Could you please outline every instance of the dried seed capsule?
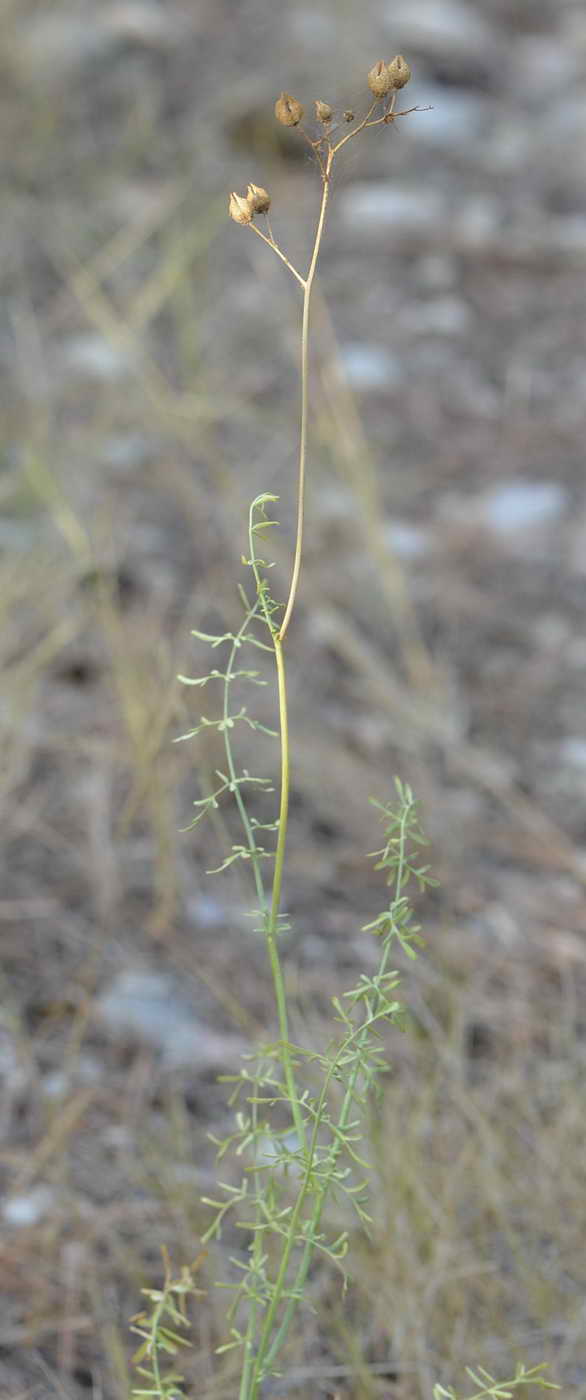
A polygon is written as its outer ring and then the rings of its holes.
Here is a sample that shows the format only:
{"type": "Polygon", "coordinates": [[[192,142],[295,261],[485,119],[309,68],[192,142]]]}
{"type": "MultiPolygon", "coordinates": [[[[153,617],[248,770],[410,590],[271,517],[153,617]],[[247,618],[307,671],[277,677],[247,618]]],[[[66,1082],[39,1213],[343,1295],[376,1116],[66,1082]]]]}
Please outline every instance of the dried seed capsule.
{"type": "Polygon", "coordinates": [[[380,59],[372,68],[369,72],[368,77],[368,85],[371,91],[376,98],[383,98],[388,93],[392,86],[392,79],[388,66],[380,59]]]}
{"type": "Polygon", "coordinates": [[[323,124],[327,124],[332,121],[333,113],[333,109],[329,104],[317,99],[315,102],[315,107],[316,119],[323,124]]]}
{"type": "Polygon", "coordinates": [[[345,122],[350,123],[355,120],[355,115],[354,110],[348,109],[344,111],[343,116],[345,122]]]}
{"type": "Polygon", "coordinates": [[[278,121],[285,126],[297,126],[302,119],[304,113],[304,109],[297,99],[288,94],[283,92],[280,96],[275,104],[275,115],[278,121]]]}
{"type": "Polygon", "coordinates": [[[229,204],[228,208],[229,216],[236,222],[242,225],[249,225],[253,219],[253,212],[248,199],[232,191],[229,197],[229,204]]]}
{"type": "Polygon", "coordinates": [[[388,73],[390,81],[389,87],[395,90],[402,89],[411,78],[411,68],[402,55],[397,55],[388,66],[388,73]]]}
{"type": "Polygon", "coordinates": [[[257,214],[267,213],[270,208],[271,202],[271,198],[266,189],[262,188],[250,183],[247,190],[247,202],[249,207],[253,214],[257,214]]]}

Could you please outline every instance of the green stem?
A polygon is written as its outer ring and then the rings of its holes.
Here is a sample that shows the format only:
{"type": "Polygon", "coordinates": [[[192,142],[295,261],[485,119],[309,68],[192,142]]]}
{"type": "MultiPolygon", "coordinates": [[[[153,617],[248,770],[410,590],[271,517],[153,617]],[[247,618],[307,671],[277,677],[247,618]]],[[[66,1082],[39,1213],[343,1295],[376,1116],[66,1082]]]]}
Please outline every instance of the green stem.
{"type": "Polygon", "coordinates": [[[327,1071],[314,1116],[314,1125],[310,1142],[305,1174],[288,1226],[288,1232],[277,1279],[260,1338],[254,1378],[257,1385],[268,1367],[272,1367],[286,1339],[306,1281],[314,1249],[315,1234],[318,1229],[335,1166],[342,1150],[340,1136],[348,1125],[361,1067],[360,1051],[367,1039],[371,1024],[378,1018],[375,1010],[367,1022],[353,1030],[345,1037],[327,1071]],[[356,1043],[356,1062],[346,1090],[337,1124],[337,1135],[330,1156],[331,1170],[317,1193],[308,1233],[294,1281],[288,1288],[289,1297],[282,1320],[269,1348],[265,1352],[286,1278],[291,1255],[296,1242],[297,1224],[310,1187],[319,1130],[322,1125],[330,1085],[337,1072],[339,1063],[345,1060],[354,1040],[356,1043]]]}
{"type": "Polygon", "coordinates": [[[277,841],[270,910],[266,917],[265,933],[277,1008],[282,1061],[294,1124],[300,1147],[305,1145],[306,1135],[304,1117],[301,1109],[290,1049],[287,998],[278,946],[278,930],[288,823],[290,782],[290,756],[286,676],[282,643],[273,622],[255,548],[253,512],[251,508],[249,523],[249,539],[250,555],[259,598],[273,645],[277,672],[279,708],[279,726],[281,758],[280,798],[277,841]]]}
{"type": "Polygon", "coordinates": [[[283,649],[280,637],[275,635],[273,639],[277,672],[279,704],[279,724],[281,740],[281,783],[278,840],[275,858],[271,912],[271,923],[276,929],[280,907],[284,861],[288,821],[290,780],[290,760],[286,676],[283,649]]]}
{"type": "MultiPolygon", "coordinates": [[[[262,609],[274,648],[278,685],[281,764],[280,798],[277,843],[270,910],[266,910],[265,933],[279,1023],[281,1057],[287,1092],[299,1145],[306,1146],[306,1127],[300,1103],[290,1045],[286,990],[278,947],[279,920],[288,822],[290,779],[290,758],[286,678],[283,648],[272,619],[270,602],[261,572],[261,562],[256,554],[254,530],[254,503],[249,516],[249,537],[250,557],[257,589],[257,605],[262,609]]],[[[257,1330],[258,1302],[254,1297],[250,1299],[238,1400],[254,1400],[258,1392],[258,1369],[262,1356],[262,1340],[254,1357],[253,1350],[257,1330]]],[[[267,1315],[273,1317],[273,1300],[277,1305],[285,1280],[295,1232],[287,1240],[276,1286],[267,1315]]],[[[263,1231],[258,1228],[254,1233],[253,1259],[261,1260],[263,1231]]],[[[255,1171],[255,1193],[258,1200],[261,1189],[258,1175],[255,1171]]],[[[266,1339],[266,1316],[261,1336],[266,1339]]],[[[254,1103],[253,1116],[257,1115],[258,1109],[254,1103]]]]}
{"type": "Polygon", "coordinates": [[[282,645],[279,637],[274,635],[274,643],[278,682],[279,702],[279,721],[281,744],[281,783],[278,837],[275,861],[270,918],[267,924],[267,944],[278,1014],[282,1061],[295,1128],[300,1149],[305,1145],[306,1135],[304,1116],[300,1104],[290,1047],[286,990],[278,948],[278,925],[282,891],[282,882],[288,823],[290,776],[290,757],[285,664],[282,645]]]}
{"type": "MultiPolygon", "coordinates": [[[[239,1393],[239,1400],[249,1400],[254,1393],[250,1388],[255,1362],[255,1340],[257,1331],[258,1299],[252,1295],[249,1299],[247,1324],[243,1350],[243,1359],[239,1393]]],[[[252,1257],[257,1270],[262,1256],[263,1246],[263,1232],[259,1229],[254,1231],[254,1238],[252,1248],[252,1257]]],[[[252,1107],[251,1118],[255,1134],[258,1128],[258,1104],[254,1103],[252,1107]]],[[[260,1174],[256,1167],[253,1172],[255,1194],[257,1198],[261,1189],[260,1174]]]]}

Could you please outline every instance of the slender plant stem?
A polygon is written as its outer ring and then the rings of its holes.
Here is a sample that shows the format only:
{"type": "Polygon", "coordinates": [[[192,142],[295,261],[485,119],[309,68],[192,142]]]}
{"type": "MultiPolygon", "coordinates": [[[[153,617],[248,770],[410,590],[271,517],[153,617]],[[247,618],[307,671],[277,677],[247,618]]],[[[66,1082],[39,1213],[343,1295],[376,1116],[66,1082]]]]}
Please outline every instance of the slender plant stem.
{"type": "Polygon", "coordinates": [[[278,639],[283,642],[288,628],[295,602],[301,565],[305,504],[305,485],[307,442],[309,362],[309,320],[311,295],[324,228],[329,192],[331,170],[335,151],[331,147],[327,154],[323,178],[322,197],[313,250],[304,288],[301,348],[301,415],[298,483],[298,507],[295,555],[289,595],[278,639]]]}
{"type": "Polygon", "coordinates": [[[290,754],[285,663],[282,644],[272,619],[267,597],[267,592],[260,573],[260,560],[256,557],[254,531],[253,508],[249,520],[249,537],[250,555],[260,602],[273,645],[277,672],[279,708],[279,728],[281,755],[281,768],[278,834],[272,888],[271,906],[265,917],[265,933],[277,1007],[282,1053],[282,1060],[295,1128],[300,1147],[305,1145],[306,1132],[290,1049],[286,990],[278,947],[279,923],[283,874],[288,824],[290,780],[290,754]]]}
{"type": "Polygon", "coordinates": [[[275,860],[270,917],[267,921],[267,945],[277,1005],[283,1066],[299,1147],[304,1146],[306,1134],[303,1114],[301,1109],[290,1048],[286,991],[278,948],[279,917],[282,892],[282,881],[288,823],[290,776],[290,756],[285,665],[281,639],[275,634],[274,642],[279,698],[279,722],[281,746],[281,782],[278,839],[275,860]]]}
{"type": "MultiPolygon", "coordinates": [[[[243,1346],[243,1360],[239,1391],[239,1400],[250,1400],[254,1393],[251,1389],[251,1383],[253,1371],[255,1364],[255,1340],[257,1332],[259,1300],[253,1293],[249,1300],[247,1323],[243,1346]]],[[[263,1250],[263,1238],[261,1230],[257,1229],[254,1233],[252,1249],[253,1259],[258,1272],[261,1263],[263,1250]]],[[[255,1164],[253,1175],[255,1195],[257,1199],[261,1190],[260,1173],[255,1164]]],[[[258,1128],[258,1103],[254,1102],[251,1106],[251,1121],[255,1130],[258,1128]]]]}
{"type": "Polygon", "coordinates": [[[378,97],[372,104],[362,121],[355,127],[333,147],[332,155],[334,155],[346,144],[362,131],[368,123],[380,100],[378,97]]]}
{"type": "MultiPolygon", "coordinates": [[[[374,102],[359,126],[334,147],[328,144],[327,153],[316,152],[322,177],[322,194],[315,236],[307,274],[304,280],[275,242],[269,225],[270,238],[254,225],[254,230],[277,254],[303,288],[303,304],[301,338],[301,401],[296,544],[290,589],[282,623],[278,632],[273,623],[267,592],[260,573],[260,560],[256,557],[252,512],[249,527],[250,553],[260,602],[273,643],[278,681],[281,772],[279,820],[270,912],[266,913],[265,932],[277,1007],[281,1046],[281,1061],[299,1147],[307,1147],[306,1124],[301,1106],[290,1047],[287,1000],[278,946],[279,923],[289,810],[290,762],[286,678],[283,644],[295,604],[302,560],[305,502],[309,392],[309,340],[311,297],[325,225],[332,167],[336,151],[367,125],[376,106],[374,102]]],[[[271,1298],[265,1313],[255,1358],[252,1354],[252,1344],[256,1330],[257,1305],[251,1308],[246,1332],[239,1400],[255,1400],[268,1358],[274,1359],[286,1339],[297,1305],[300,1285],[305,1282],[313,1249],[313,1236],[318,1227],[327,1191],[327,1184],[317,1193],[309,1237],[306,1241],[296,1276],[296,1284],[289,1294],[284,1315],[270,1346],[271,1335],[286,1283],[292,1253],[297,1241],[297,1225],[309,1188],[317,1143],[318,1113],[312,1131],[305,1174],[290,1221],[271,1298]]],[[[339,1125],[343,1130],[350,1110],[359,1069],[357,1065],[344,1099],[339,1125]]],[[[254,1254],[259,1258],[262,1251],[261,1232],[255,1231],[254,1254]]],[[[332,1069],[322,1089],[323,1103],[330,1083],[332,1069]]],[[[339,1142],[333,1151],[334,1162],[342,1148],[339,1142]]]]}
{"type": "MultiPolygon", "coordinates": [[[[320,159],[322,174],[322,196],[314,244],[306,279],[302,279],[276,245],[256,228],[256,232],[273,248],[302,284],[304,293],[301,344],[301,408],[296,548],[290,592],[282,624],[278,634],[273,626],[257,567],[255,571],[257,586],[273,642],[277,672],[279,703],[279,725],[281,748],[281,777],[279,821],[270,913],[266,921],[266,937],[278,1015],[283,1070],[299,1147],[306,1147],[306,1130],[290,1048],[287,999],[278,946],[278,934],[288,822],[290,781],[290,758],[286,678],[283,643],[295,602],[302,557],[307,439],[309,359],[309,319],[311,295],[325,223],[333,151],[329,147],[325,163],[320,159]]],[[[251,1348],[256,1322],[252,1328],[250,1318],[245,1341],[245,1352],[239,1400],[255,1400],[268,1342],[286,1281],[290,1258],[296,1240],[296,1231],[292,1222],[281,1258],[278,1276],[264,1320],[254,1363],[251,1348]]],[[[298,1218],[306,1195],[308,1176],[304,1188],[300,1191],[294,1216],[298,1218]]],[[[255,1253],[260,1248],[260,1233],[255,1231],[255,1253]]],[[[255,559],[253,534],[250,530],[251,558],[255,559]]]]}
{"type": "Polygon", "coordinates": [[[296,279],[304,289],[306,285],[305,280],[275,242],[272,236],[270,238],[260,230],[256,224],[252,223],[249,227],[272,249],[288,268],[296,279]]]}
{"type": "Polygon", "coordinates": [[[272,894],[271,923],[275,925],[278,919],[281,899],[283,870],[288,822],[290,775],[290,765],[286,678],[283,649],[280,637],[275,636],[274,641],[278,683],[279,707],[279,718],[281,741],[281,783],[278,842],[276,852],[272,894]]]}

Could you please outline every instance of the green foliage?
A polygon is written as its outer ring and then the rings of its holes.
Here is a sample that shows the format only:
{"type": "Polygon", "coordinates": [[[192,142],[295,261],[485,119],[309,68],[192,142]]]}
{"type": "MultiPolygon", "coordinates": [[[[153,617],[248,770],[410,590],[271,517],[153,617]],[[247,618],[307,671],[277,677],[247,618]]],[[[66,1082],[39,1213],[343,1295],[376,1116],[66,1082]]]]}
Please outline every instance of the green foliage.
{"type": "MultiPolygon", "coordinates": [[[[523,1387],[536,1386],[544,1389],[557,1390],[561,1387],[543,1377],[544,1365],[539,1365],[529,1368],[519,1364],[516,1368],[514,1376],[500,1383],[482,1367],[478,1367],[476,1371],[468,1367],[466,1373],[478,1388],[473,1394],[466,1396],[464,1400],[507,1400],[523,1387]]],[[[436,1384],[433,1390],[434,1400],[460,1400],[457,1394],[453,1389],[436,1384]]]]}
{"type": "Polygon", "coordinates": [[[400,974],[389,964],[395,942],[413,952],[413,943],[419,936],[402,892],[412,877],[421,885],[428,882],[427,874],[412,862],[412,850],[422,840],[411,790],[397,783],[398,807],[380,807],[385,826],[385,843],[378,862],[394,889],[389,908],[375,924],[381,940],[379,965],[373,975],[361,975],[355,987],[332,1001],[337,1029],[323,1053],[291,1042],[285,1047],[296,1077],[298,1117],[294,1114],[283,1064],[283,1042],[265,1045],[242,1066],[241,1072],[225,1081],[232,1084],[231,1104],[237,1107],[235,1131],[217,1145],[220,1158],[230,1150],[245,1162],[239,1187],[220,1183],[226,1199],[205,1198],[215,1214],[205,1239],[219,1237],[227,1212],[237,1211],[237,1224],[251,1235],[247,1262],[235,1261],[239,1276],[232,1286],[234,1297],[230,1308],[231,1338],[225,1347],[249,1350],[255,1340],[250,1328],[239,1319],[262,1316],[250,1395],[267,1375],[278,1374],[277,1361],[304,1293],[313,1255],[323,1254],[346,1275],[347,1229],[333,1235],[322,1225],[326,1201],[346,1202],[367,1231],[370,1225],[367,1193],[368,1165],[362,1152],[364,1112],[379,1075],[388,1068],[382,1034],[385,1024],[401,1027],[403,1006],[396,996],[400,974]]]}
{"type": "Polygon", "coordinates": [[[131,1319],[131,1331],[141,1338],[141,1344],[132,1358],[138,1374],[145,1383],[132,1388],[133,1400],[143,1397],[154,1397],[158,1400],[181,1400],[182,1375],[173,1368],[167,1369],[168,1362],[176,1357],[181,1348],[190,1347],[189,1337],[184,1334],[189,1325],[186,1309],[186,1299],[205,1296],[196,1286],[194,1275],[203,1260],[202,1254],[190,1268],[184,1267],[179,1279],[173,1279],[167,1254],[163,1252],[164,1280],[162,1289],[142,1289],[144,1296],[148,1298],[151,1306],[131,1319]]]}

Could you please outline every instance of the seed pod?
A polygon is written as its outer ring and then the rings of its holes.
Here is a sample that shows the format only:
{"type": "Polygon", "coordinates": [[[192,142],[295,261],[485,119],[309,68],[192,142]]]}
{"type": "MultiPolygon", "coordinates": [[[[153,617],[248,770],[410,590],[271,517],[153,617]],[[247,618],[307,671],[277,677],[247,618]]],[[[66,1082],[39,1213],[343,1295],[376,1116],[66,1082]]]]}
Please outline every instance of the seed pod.
{"type": "Polygon", "coordinates": [[[353,110],[347,108],[343,114],[344,121],[347,123],[351,123],[355,118],[355,114],[353,110]]]}
{"type": "Polygon", "coordinates": [[[254,210],[251,207],[248,199],[232,191],[229,197],[229,204],[228,208],[229,216],[237,223],[243,225],[248,225],[252,223],[254,210]]]}
{"type": "Polygon", "coordinates": [[[328,124],[331,122],[333,115],[333,109],[329,104],[317,99],[315,102],[315,107],[316,119],[322,124],[328,124]]]}
{"type": "Polygon", "coordinates": [[[389,87],[395,90],[402,89],[411,78],[411,68],[402,55],[397,55],[388,66],[389,83],[389,87]]]}
{"type": "Polygon", "coordinates": [[[383,98],[388,93],[392,86],[392,79],[388,66],[380,59],[372,68],[369,72],[368,77],[368,85],[374,96],[378,99],[383,98]]]}
{"type": "Polygon", "coordinates": [[[250,183],[247,190],[247,203],[253,214],[260,214],[267,213],[271,205],[271,198],[266,189],[262,188],[250,183]]]}
{"type": "Polygon", "coordinates": [[[275,115],[278,121],[285,126],[291,127],[298,125],[302,118],[304,113],[304,109],[297,99],[288,94],[283,92],[280,96],[275,104],[275,115]]]}

